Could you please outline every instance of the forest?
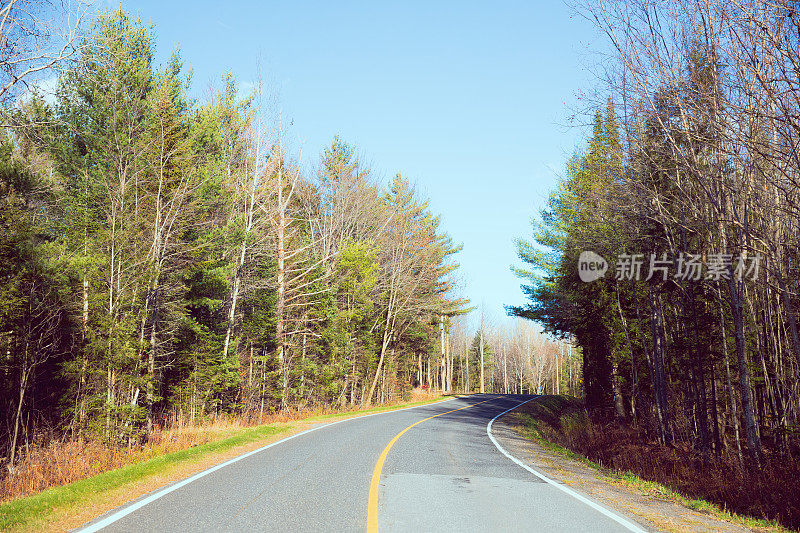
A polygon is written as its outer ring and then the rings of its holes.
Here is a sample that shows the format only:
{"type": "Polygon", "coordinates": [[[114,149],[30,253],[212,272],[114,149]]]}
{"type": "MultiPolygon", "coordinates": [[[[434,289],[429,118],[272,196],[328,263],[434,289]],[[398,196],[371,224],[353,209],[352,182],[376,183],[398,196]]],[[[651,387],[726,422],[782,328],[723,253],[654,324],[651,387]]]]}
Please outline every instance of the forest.
{"type": "Polygon", "coordinates": [[[157,54],[157,30],[120,9],[99,13],[50,4],[24,0],[0,1],[0,115],[0,501],[125,465],[159,449],[175,428],[195,436],[220,427],[236,427],[462,393],[551,394],[576,396],[589,421],[561,431],[564,444],[616,471],[632,471],[730,510],[800,528],[800,335],[798,331],[800,182],[800,15],[794,2],[598,0],[578,9],[595,24],[606,44],[597,61],[597,94],[586,94],[586,140],[576,149],[527,237],[517,241],[525,304],[507,307],[512,319],[496,323],[466,298],[457,244],[411,176],[372,168],[361,149],[335,134],[321,153],[305,154],[300,136],[267,82],[238,79],[232,71],[200,89],[179,51],[157,54]]]}
{"type": "Polygon", "coordinates": [[[348,144],[335,137],[311,174],[287,147],[279,117],[268,106],[263,86],[246,95],[229,74],[205,104],[188,97],[190,82],[177,51],[162,68],[154,65],[154,31],[119,11],[96,20],[87,39],[58,78],[54,102],[36,94],[7,111],[14,128],[8,128],[2,148],[2,344],[5,355],[2,391],[11,463],[22,425],[70,426],[72,431],[89,431],[118,442],[168,421],[202,419],[224,412],[260,413],[311,402],[348,405],[385,401],[409,389],[437,345],[440,324],[465,311],[466,302],[453,296],[456,247],[408,179],[398,175],[384,188],[348,144]]]}
{"type": "Polygon", "coordinates": [[[696,475],[704,496],[729,504],[750,497],[741,508],[757,516],[781,517],[797,527],[796,475],[800,448],[800,337],[798,333],[798,244],[800,176],[800,15],[794,2],[603,1],[587,5],[582,13],[596,23],[610,51],[602,59],[600,88],[588,138],[569,160],[562,179],[528,237],[517,242],[522,265],[515,270],[524,282],[529,303],[509,309],[514,314],[541,322],[549,332],[575,340],[582,352],[587,407],[596,426],[625,424],[634,433],[697,461],[696,475]],[[607,260],[609,270],[595,282],[582,280],[578,262],[587,250],[607,260]],[[722,476],[730,479],[729,487],[714,493],[722,476]]]}
{"type": "Polygon", "coordinates": [[[459,250],[410,178],[398,174],[388,180],[367,165],[356,147],[335,136],[321,154],[305,155],[266,82],[244,84],[229,73],[195,98],[190,71],[176,50],[163,65],[156,64],[156,30],[120,10],[99,14],[67,12],[66,45],[48,45],[56,26],[42,26],[44,6],[19,0],[2,4],[7,15],[0,67],[8,84],[1,88],[3,127],[0,145],[0,463],[4,471],[1,499],[19,496],[125,464],[127,455],[164,441],[161,431],[218,423],[248,425],[325,410],[345,410],[453,392],[553,392],[580,389],[579,353],[567,345],[545,338],[535,326],[522,320],[501,329],[482,319],[478,331],[470,331],[465,315],[473,308],[463,294],[456,258],[459,250]]]}

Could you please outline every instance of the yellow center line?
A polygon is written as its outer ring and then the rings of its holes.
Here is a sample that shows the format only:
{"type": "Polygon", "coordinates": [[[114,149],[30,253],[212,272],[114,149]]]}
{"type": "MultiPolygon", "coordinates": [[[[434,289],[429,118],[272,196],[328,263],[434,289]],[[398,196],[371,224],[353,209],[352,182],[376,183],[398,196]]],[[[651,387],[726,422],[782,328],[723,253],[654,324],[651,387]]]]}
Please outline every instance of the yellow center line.
{"type": "Polygon", "coordinates": [[[490,401],[497,398],[491,398],[486,400],[448,411],[422,419],[410,425],[397,434],[387,445],[382,452],[375,466],[371,480],[368,502],[367,529],[367,533],[378,533],[378,507],[379,485],[382,469],[387,456],[390,450],[397,440],[406,432],[415,426],[433,418],[461,410],[490,401]]]}

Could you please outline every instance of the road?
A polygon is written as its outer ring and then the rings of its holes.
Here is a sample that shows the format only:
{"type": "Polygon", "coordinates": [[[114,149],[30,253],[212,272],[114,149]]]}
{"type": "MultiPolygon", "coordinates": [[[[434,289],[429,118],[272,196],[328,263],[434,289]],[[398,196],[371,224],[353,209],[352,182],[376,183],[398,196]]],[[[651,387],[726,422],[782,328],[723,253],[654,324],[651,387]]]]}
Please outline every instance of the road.
{"type": "Polygon", "coordinates": [[[83,531],[371,531],[499,531],[637,531],[639,526],[616,512],[600,506],[573,490],[551,481],[502,451],[502,444],[487,427],[495,417],[525,401],[536,401],[530,396],[474,395],[433,404],[354,418],[316,427],[146,496],[84,525],[83,531]]]}

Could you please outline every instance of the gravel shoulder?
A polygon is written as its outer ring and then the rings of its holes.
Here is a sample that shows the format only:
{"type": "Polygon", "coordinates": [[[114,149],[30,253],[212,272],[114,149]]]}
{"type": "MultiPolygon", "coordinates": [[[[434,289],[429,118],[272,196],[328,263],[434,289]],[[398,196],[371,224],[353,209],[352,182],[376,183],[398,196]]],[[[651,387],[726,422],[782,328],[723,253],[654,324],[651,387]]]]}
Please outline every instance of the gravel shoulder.
{"type": "Polygon", "coordinates": [[[547,448],[538,442],[525,438],[522,434],[523,428],[520,421],[512,413],[497,420],[493,426],[493,435],[510,454],[553,480],[564,484],[609,508],[616,509],[633,518],[641,525],[650,531],[694,531],[739,532],[752,531],[742,526],[726,521],[708,512],[692,509],[666,496],[653,493],[605,474],[591,465],[547,448]]]}

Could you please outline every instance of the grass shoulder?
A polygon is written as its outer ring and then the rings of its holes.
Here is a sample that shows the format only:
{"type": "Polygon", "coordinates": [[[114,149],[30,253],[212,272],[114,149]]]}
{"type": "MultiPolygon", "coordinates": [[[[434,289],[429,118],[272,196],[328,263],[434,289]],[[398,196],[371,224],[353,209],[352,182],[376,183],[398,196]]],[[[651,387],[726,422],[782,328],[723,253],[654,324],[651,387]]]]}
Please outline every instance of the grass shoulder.
{"type": "Polygon", "coordinates": [[[227,430],[212,441],[156,456],[64,485],[52,487],[39,493],[5,502],[0,505],[0,531],[59,531],[74,528],[109,510],[173,482],[185,478],[237,456],[306,429],[319,422],[340,420],[375,413],[439,402],[444,398],[439,397],[407,403],[319,415],[289,422],[276,422],[258,426],[227,430]]]}
{"type": "Polygon", "coordinates": [[[591,428],[581,401],[574,398],[563,396],[545,396],[524,406],[520,410],[510,413],[506,421],[522,436],[535,442],[547,450],[561,457],[582,463],[596,471],[604,481],[628,488],[638,490],[655,498],[676,502],[686,507],[744,527],[755,531],[786,532],[791,531],[775,520],[764,519],[731,512],[714,502],[685,495],[662,483],[644,478],[634,471],[609,467],[577,451],[587,446],[582,440],[591,440],[596,428],[591,428]]]}

